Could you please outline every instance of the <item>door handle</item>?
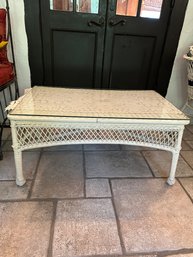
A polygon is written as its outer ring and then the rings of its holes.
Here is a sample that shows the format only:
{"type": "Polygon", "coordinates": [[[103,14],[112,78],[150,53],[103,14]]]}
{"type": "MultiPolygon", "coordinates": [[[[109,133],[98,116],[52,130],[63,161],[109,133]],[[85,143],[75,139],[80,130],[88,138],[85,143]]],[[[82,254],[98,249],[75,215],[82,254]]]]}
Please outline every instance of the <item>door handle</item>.
{"type": "Polygon", "coordinates": [[[124,19],[117,21],[116,21],[112,19],[109,21],[109,25],[112,26],[116,26],[120,24],[122,25],[122,26],[126,24],[126,20],[124,19]]]}
{"type": "Polygon", "coordinates": [[[94,25],[99,27],[103,27],[105,23],[105,19],[102,17],[101,16],[98,22],[94,20],[90,20],[88,23],[88,26],[93,26],[94,25]]]}

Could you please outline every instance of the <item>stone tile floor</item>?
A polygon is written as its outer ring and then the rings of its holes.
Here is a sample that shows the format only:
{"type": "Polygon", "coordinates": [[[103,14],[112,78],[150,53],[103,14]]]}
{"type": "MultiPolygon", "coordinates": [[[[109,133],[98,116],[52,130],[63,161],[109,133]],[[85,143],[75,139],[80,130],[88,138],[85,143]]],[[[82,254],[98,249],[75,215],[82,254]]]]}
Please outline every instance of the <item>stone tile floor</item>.
{"type": "Polygon", "coordinates": [[[0,257],[104,257],[133,256],[160,257],[164,256],[179,257],[193,257],[193,126],[188,125],[185,129],[177,172],[177,179],[174,186],[169,186],[165,183],[171,163],[171,154],[164,151],[148,148],[114,145],[84,145],[55,147],[26,151],[23,156],[23,163],[27,184],[22,187],[17,187],[15,183],[15,171],[10,130],[6,129],[3,135],[3,150],[4,158],[0,163],[0,257]]]}

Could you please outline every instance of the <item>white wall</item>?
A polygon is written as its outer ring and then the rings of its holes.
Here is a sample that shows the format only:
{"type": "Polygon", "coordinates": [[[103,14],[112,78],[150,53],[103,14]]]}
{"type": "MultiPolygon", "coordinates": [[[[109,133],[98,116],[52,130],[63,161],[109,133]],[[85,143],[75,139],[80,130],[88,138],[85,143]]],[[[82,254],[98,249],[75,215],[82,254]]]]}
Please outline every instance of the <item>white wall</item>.
{"type": "Polygon", "coordinates": [[[193,44],[193,0],[189,0],[186,13],[184,22],[179,41],[177,52],[175,59],[173,68],[167,93],[166,98],[171,102],[178,108],[182,108],[186,101],[187,97],[187,78],[186,63],[184,59],[183,60],[183,55],[188,52],[188,47],[193,44]]]}
{"type": "MultiPolygon", "coordinates": [[[[25,88],[26,88],[30,87],[31,83],[30,72],[28,58],[27,36],[26,33],[25,29],[24,12],[24,5],[23,0],[9,0],[10,9],[11,23],[13,37],[13,41],[15,57],[16,66],[18,81],[20,92],[20,94],[23,94],[25,88]]],[[[0,0],[0,8],[4,8],[6,6],[5,4],[5,0],[0,0]]]]}

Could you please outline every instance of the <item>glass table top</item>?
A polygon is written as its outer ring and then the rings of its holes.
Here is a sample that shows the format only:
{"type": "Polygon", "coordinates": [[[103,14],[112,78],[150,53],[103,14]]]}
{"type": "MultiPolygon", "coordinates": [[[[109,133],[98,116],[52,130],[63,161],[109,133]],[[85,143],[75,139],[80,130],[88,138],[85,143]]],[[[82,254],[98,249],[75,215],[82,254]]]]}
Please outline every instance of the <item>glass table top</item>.
{"type": "Polygon", "coordinates": [[[35,86],[25,94],[15,107],[9,114],[12,115],[35,116],[71,117],[102,118],[141,119],[155,119],[186,120],[190,119],[164,98],[154,91],[137,91],[133,90],[129,91],[105,90],[81,89],[75,89],[51,87],[35,86]]]}

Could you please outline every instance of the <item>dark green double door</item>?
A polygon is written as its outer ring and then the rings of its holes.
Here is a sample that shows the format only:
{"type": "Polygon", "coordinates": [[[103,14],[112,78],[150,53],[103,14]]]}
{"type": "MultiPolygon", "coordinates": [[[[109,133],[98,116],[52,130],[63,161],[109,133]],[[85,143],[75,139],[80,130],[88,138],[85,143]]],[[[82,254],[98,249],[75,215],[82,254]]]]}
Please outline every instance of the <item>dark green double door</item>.
{"type": "Polygon", "coordinates": [[[171,1],[165,0],[149,0],[141,1],[135,0],[131,1],[121,0],[90,0],[86,1],[82,0],[40,0],[43,53],[44,77],[44,85],[86,88],[134,89],[156,89],[157,81],[166,34],[171,12],[171,1]],[[82,6],[87,2],[87,6],[82,6]]]}

